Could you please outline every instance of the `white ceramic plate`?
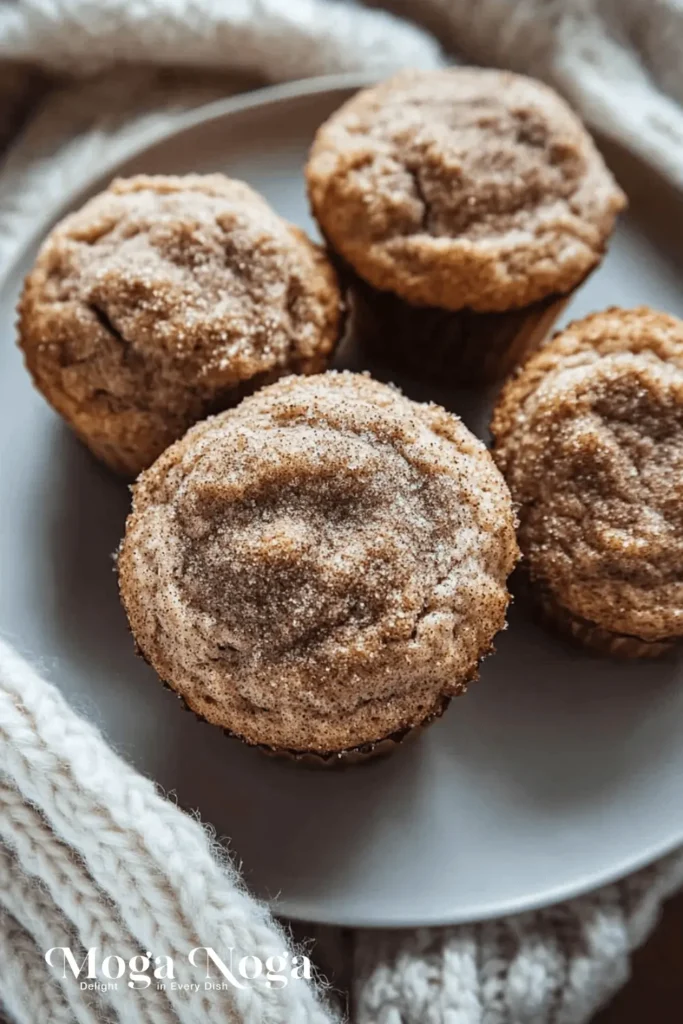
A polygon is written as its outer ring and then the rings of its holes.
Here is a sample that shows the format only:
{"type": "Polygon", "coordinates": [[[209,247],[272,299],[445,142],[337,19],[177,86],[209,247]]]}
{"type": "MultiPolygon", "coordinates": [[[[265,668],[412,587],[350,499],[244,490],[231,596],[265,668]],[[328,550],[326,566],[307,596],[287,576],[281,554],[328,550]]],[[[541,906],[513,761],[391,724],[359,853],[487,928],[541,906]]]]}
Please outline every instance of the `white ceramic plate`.
{"type": "MultiPolygon", "coordinates": [[[[477,685],[416,743],[389,760],[337,773],[317,772],[270,760],[194,720],[136,656],[118,600],[111,556],[121,535],[128,506],[127,488],[93,461],[32,388],[14,344],[14,308],[20,283],[36,253],[32,244],[5,276],[0,293],[0,460],[3,500],[0,507],[0,629],[55,679],[75,706],[96,720],[123,754],[226,835],[253,889],[276,902],[281,913],[304,919],[356,925],[409,925],[477,920],[555,902],[627,873],[683,842],[683,666],[675,661],[624,665],[591,657],[543,631],[519,605],[477,685]]],[[[264,193],[281,213],[311,230],[301,171],[314,129],[354,90],[347,80],[327,80],[268,90],[207,108],[188,127],[142,148],[123,166],[100,168],[87,193],[95,191],[114,173],[220,171],[245,179],[264,193]]],[[[610,159],[632,195],[632,212],[620,226],[607,260],[571,303],[570,317],[613,304],[647,303],[683,315],[682,273],[667,250],[683,232],[683,212],[674,197],[623,154],[609,152],[610,159]]],[[[463,415],[476,430],[487,420],[473,398],[444,390],[431,396],[463,415]]],[[[83,199],[65,194],[62,209],[45,211],[50,222],[83,199]]],[[[425,392],[400,381],[415,398],[425,392]]]]}

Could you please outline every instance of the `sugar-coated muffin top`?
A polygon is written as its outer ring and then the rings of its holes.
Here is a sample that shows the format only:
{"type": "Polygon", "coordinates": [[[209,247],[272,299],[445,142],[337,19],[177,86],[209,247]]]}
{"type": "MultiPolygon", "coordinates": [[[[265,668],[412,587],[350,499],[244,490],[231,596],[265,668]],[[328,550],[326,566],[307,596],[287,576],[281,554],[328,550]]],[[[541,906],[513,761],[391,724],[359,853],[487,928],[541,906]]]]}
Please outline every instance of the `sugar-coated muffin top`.
{"type": "Polygon", "coordinates": [[[394,292],[409,302],[455,310],[499,311],[521,307],[556,293],[568,293],[599,263],[616,216],[626,201],[579,119],[553,90],[535,80],[502,71],[460,67],[443,70],[402,72],[381,85],[360,91],[325,122],[316,135],[306,172],[312,209],[330,243],[358,274],[377,288],[394,292]]]}
{"type": "Polygon", "coordinates": [[[323,254],[300,230],[284,221],[246,184],[215,174],[180,177],[138,177],[117,181],[63,221],[49,235],[28,278],[20,306],[20,342],[38,387],[96,453],[114,468],[131,476],[147,466],[196,420],[233,402],[236,395],[283,373],[320,371],[339,334],[340,297],[335,274],[323,254]]]}
{"type": "Polygon", "coordinates": [[[436,405],[413,403],[396,390],[357,373],[330,373],[311,377],[289,377],[245,399],[239,406],[196,425],[139,478],[118,561],[121,594],[135,638],[146,659],[198,714],[252,742],[290,750],[339,751],[374,741],[423,721],[449,695],[463,690],[504,623],[508,597],[506,579],[518,557],[509,492],[486,447],[455,417],[436,405]]]}
{"type": "Polygon", "coordinates": [[[494,455],[519,506],[519,543],[531,576],[549,588],[557,601],[572,613],[612,631],[654,641],[683,635],[683,321],[645,308],[631,310],[611,309],[575,322],[546,345],[504,389],[493,417],[494,455]]]}

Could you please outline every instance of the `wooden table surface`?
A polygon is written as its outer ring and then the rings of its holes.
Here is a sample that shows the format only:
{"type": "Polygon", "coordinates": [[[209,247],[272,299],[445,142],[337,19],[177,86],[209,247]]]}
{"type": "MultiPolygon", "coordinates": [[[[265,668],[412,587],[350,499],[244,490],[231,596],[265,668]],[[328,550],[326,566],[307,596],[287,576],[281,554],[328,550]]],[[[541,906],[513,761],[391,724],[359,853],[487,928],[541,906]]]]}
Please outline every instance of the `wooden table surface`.
{"type": "Polygon", "coordinates": [[[635,955],[631,981],[595,1019],[594,1024],[680,1024],[683,1019],[683,894],[671,900],[665,907],[662,920],[650,939],[635,955]]]}

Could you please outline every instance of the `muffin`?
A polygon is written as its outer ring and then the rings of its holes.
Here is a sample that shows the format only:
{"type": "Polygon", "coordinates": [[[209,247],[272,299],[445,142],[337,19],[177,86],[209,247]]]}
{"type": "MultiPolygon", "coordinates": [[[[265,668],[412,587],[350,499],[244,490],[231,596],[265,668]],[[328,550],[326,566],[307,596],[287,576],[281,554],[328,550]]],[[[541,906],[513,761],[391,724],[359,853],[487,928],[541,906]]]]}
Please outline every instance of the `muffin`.
{"type": "Polygon", "coordinates": [[[633,657],[655,656],[671,648],[683,635],[683,321],[647,308],[630,310],[610,309],[574,323],[543,347],[504,388],[493,417],[494,454],[518,506],[520,523],[518,536],[529,583],[547,617],[587,645],[612,654],[633,657]]]}
{"type": "Polygon", "coordinates": [[[556,93],[537,81],[507,72],[461,67],[444,70],[403,72],[380,85],[359,92],[322,125],[314,140],[306,172],[312,210],[348,283],[353,301],[355,332],[364,346],[384,359],[427,377],[443,377],[460,384],[485,384],[505,375],[543,340],[568,297],[600,261],[624,197],[580,121],[556,93]]]}
{"type": "Polygon", "coordinates": [[[45,242],[26,282],[19,308],[19,342],[37,388],[97,456],[117,472],[133,477],[198,420],[233,404],[260,385],[292,372],[311,373],[324,369],[341,330],[341,305],[337,276],[323,253],[297,228],[284,221],[247,184],[218,175],[176,177],[138,177],[117,181],[55,227],[45,242]]]}
{"type": "Polygon", "coordinates": [[[455,416],[434,405],[420,405],[364,375],[332,372],[312,377],[290,377],[261,390],[234,408],[196,425],[139,477],[118,560],[120,592],[140,653],[195,713],[255,746],[320,763],[338,763],[389,750],[410,733],[442,713],[450,698],[464,691],[504,621],[509,597],[505,583],[518,555],[510,494],[488,451],[455,416]]]}

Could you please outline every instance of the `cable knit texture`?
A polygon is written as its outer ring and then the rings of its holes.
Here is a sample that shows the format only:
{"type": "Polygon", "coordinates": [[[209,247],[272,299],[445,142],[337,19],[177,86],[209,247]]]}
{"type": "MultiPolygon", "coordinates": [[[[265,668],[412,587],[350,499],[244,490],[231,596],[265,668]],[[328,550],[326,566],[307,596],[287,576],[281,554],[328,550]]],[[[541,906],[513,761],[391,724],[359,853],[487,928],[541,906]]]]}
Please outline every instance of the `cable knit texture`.
{"type": "MultiPolygon", "coordinates": [[[[39,973],[46,934],[75,927],[85,949],[98,937],[110,938],[112,952],[121,955],[160,950],[177,960],[179,982],[188,952],[196,946],[242,950],[242,955],[280,956],[287,947],[286,937],[267,912],[244,891],[236,873],[199,824],[156,793],[154,785],[123,762],[103,741],[96,729],[71,712],[60,694],[4,643],[0,643],[0,797],[3,846],[15,853],[15,860],[6,859],[8,877],[20,862],[27,877],[41,880],[43,888],[27,902],[19,902],[19,891],[26,879],[1,887],[2,902],[24,949],[32,942],[33,949],[22,971],[39,973]]],[[[281,988],[260,983],[197,995],[169,986],[160,1001],[155,988],[137,990],[118,986],[126,1000],[118,1019],[145,1022],[179,1021],[183,1024],[221,1024],[231,1021],[253,1024],[324,1024],[333,1020],[315,991],[301,978],[281,988]]],[[[50,974],[44,965],[45,983],[32,985],[35,997],[54,1004],[54,1015],[65,1002],[64,994],[48,983],[50,974]]],[[[13,974],[21,982],[20,966],[5,968],[10,976],[0,992],[10,1008],[24,997],[11,986],[13,974]]],[[[29,1019],[35,1024],[58,1019],[40,1010],[29,1019]]]]}
{"type": "MultiPolygon", "coordinates": [[[[92,168],[111,164],[133,152],[140,140],[182,122],[201,104],[262,82],[333,72],[360,71],[382,76],[399,67],[437,67],[444,59],[438,43],[467,60],[533,74],[558,87],[592,127],[619,140],[677,186],[683,187],[683,71],[680,59],[683,13],[679,0],[447,0],[379,0],[371,9],[338,0],[244,0],[226,5],[207,0],[8,0],[0,3],[0,102],[5,113],[0,138],[44,89],[44,76],[60,78],[4,162],[0,179],[0,266],[5,263],[59,200],[88,177],[92,168]],[[88,87],[67,79],[89,75],[88,87]]],[[[73,714],[57,692],[7,646],[0,646],[0,1002],[9,1018],[22,1024],[220,1022],[319,1024],[336,1019],[315,989],[303,983],[270,990],[257,986],[193,999],[181,992],[129,989],[88,994],[50,974],[41,956],[49,944],[137,953],[155,944],[171,952],[197,945],[234,945],[263,956],[285,949],[286,937],[263,907],[252,901],[207,834],[111,752],[97,732],[73,714]]],[[[583,1024],[628,975],[629,953],[650,933],[662,900],[683,883],[683,854],[679,853],[597,893],[545,911],[473,926],[413,931],[340,933],[334,929],[316,929],[317,955],[349,986],[356,1024],[583,1024]]]]}

